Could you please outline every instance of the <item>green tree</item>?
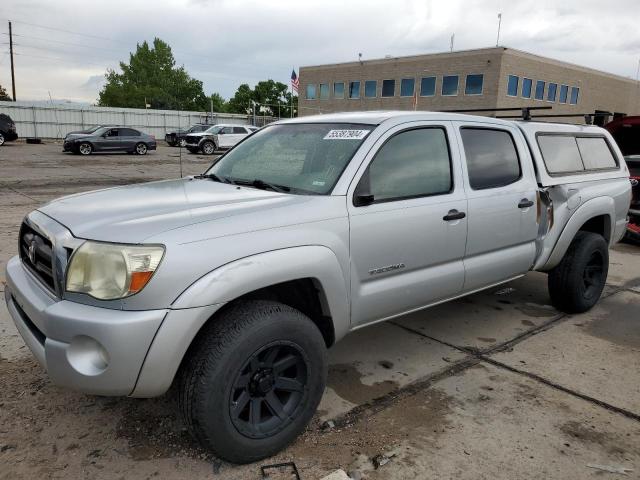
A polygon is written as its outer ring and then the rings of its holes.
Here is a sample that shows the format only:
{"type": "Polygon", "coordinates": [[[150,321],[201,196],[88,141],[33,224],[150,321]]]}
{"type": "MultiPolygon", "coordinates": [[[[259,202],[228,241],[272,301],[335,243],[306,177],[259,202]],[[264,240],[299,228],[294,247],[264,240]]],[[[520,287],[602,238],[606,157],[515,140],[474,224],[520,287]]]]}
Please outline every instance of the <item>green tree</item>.
{"type": "Polygon", "coordinates": [[[220,94],[216,93],[212,93],[210,97],[210,101],[212,105],[214,113],[215,112],[222,113],[227,111],[227,104],[223,97],[220,94]]]}
{"type": "MultiPolygon", "coordinates": [[[[286,84],[280,83],[270,79],[258,82],[253,90],[248,84],[243,84],[239,86],[234,96],[228,101],[228,111],[232,113],[241,113],[246,114],[252,112],[252,102],[256,102],[256,113],[276,116],[287,117],[291,117],[291,94],[286,84]]],[[[297,104],[297,99],[294,95],[294,114],[296,113],[295,108],[297,104]]]]}
{"type": "Polygon", "coordinates": [[[107,81],[99,96],[99,106],[145,108],[145,102],[155,109],[208,110],[209,106],[208,98],[204,94],[202,82],[189,76],[184,67],[176,67],[174,58],[170,46],[159,38],[155,38],[152,47],[145,41],[137,46],[135,53],[130,54],[129,63],[120,62],[120,72],[109,70],[105,76],[107,81]]]}
{"type": "Polygon", "coordinates": [[[11,101],[12,99],[9,95],[5,89],[5,88],[0,85],[0,101],[11,101]]]}

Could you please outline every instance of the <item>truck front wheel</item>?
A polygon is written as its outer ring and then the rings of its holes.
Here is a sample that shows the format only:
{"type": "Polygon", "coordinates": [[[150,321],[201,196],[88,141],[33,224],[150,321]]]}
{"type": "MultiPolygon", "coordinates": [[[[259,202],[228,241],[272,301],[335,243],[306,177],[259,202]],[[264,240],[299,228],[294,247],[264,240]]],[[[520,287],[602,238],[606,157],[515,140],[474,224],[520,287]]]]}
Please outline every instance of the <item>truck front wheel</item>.
{"type": "Polygon", "coordinates": [[[273,455],[288,445],[303,431],[315,412],[324,391],[327,372],[326,346],[319,330],[310,319],[295,309],[273,301],[254,300],[233,305],[211,321],[198,336],[182,367],[179,382],[179,404],[184,420],[194,437],[205,447],[221,458],[234,463],[249,463],[273,455]]]}
{"type": "Polygon", "coordinates": [[[598,301],[604,288],[608,273],[609,261],[608,246],[606,241],[601,235],[591,232],[579,231],[575,237],[561,262],[548,275],[548,287],[553,305],[560,310],[567,313],[582,313],[592,308],[598,301]]]}

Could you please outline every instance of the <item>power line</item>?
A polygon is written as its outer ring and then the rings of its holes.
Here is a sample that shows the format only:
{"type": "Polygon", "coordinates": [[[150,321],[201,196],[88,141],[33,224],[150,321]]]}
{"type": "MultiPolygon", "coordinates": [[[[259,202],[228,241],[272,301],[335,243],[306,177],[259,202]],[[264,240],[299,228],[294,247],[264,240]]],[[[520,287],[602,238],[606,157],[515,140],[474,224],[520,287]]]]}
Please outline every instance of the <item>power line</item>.
{"type": "MultiPolygon", "coordinates": [[[[92,45],[83,44],[66,42],[57,40],[49,39],[42,38],[29,35],[19,34],[13,34],[14,37],[18,37],[27,38],[33,40],[48,42],[51,42],[63,45],[94,49],[106,51],[115,53],[122,54],[122,52],[117,50],[109,49],[92,45]]],[[[9,35],[6,33],[0,32],[0,34],[9,35]]]]}
{"type": "MultiPolygon", "coordinates": [[[[89,38],[92,38],[109,41],[116,43],[127,44],[124,42],[115,40],[110,38],[89,34],[83,33],[52,27],[36,24],[31,23],[17,20],[12,20],[13,23],[16,23],[26,25],[33,27],[56,31],[68,34],[82,36],[89,38]]],[[[4,18],[5,20],[9,20],[8,18],[4,18]]]]}

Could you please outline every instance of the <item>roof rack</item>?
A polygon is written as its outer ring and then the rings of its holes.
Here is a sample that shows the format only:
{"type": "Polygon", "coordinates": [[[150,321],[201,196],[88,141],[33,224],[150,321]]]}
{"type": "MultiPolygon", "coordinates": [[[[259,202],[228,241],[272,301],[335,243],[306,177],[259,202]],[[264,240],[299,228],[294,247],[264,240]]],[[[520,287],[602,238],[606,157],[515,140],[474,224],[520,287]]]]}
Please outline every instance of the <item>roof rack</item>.
{"type": "MultiPolygon", "coordinates": [[[[599,116],[608,117],[614,114],[610,112],[605,112],[597,111],[599,112],[588,113],[566,114],[553,114],[531,115],[527,118],[522,118],[525,120],[530,120],[533,118],[577,118],[582,117],[587,125],[592,125],[594,118],[599,116]]],[[[514,115],[512,116],[501,116],[495,118],[506,119],[515,119],[522,117],[514,115]]]]}
{"type": "Polygon", "coordinates": [[[532,116],[530,112],[533,110],[545,110],[552,109],[552,106],[531,106],[529,107],[521,107],[489,108],[456,109],[450,110],[442,110],[442,112],[453,113],[487,112],[498,112],[521,111],[520,115],[500,117],[495,118],[520,118],[524,120],[531,120],[532,116]]]}

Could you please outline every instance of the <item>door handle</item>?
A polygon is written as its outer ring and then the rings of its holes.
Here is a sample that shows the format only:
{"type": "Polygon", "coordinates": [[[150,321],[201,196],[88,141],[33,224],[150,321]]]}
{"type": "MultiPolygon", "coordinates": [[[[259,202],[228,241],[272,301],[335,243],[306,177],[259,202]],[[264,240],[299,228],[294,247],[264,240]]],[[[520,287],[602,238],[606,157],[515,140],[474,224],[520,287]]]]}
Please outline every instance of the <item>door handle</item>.
{"type": "Polygon", "coordinates": [[[523,208],[528,208],[534,205],[534,202],[526,198],[525,198],[521,200],[518,205],[518,208],[525,209],[523,208]]]}
{"type": "Polygon", "coordinates": [[[455,209],[452,209],[443,218],[444,221],[449,221],[458,220],[462,219],[466,217],[466,214],[455,209]]]}

